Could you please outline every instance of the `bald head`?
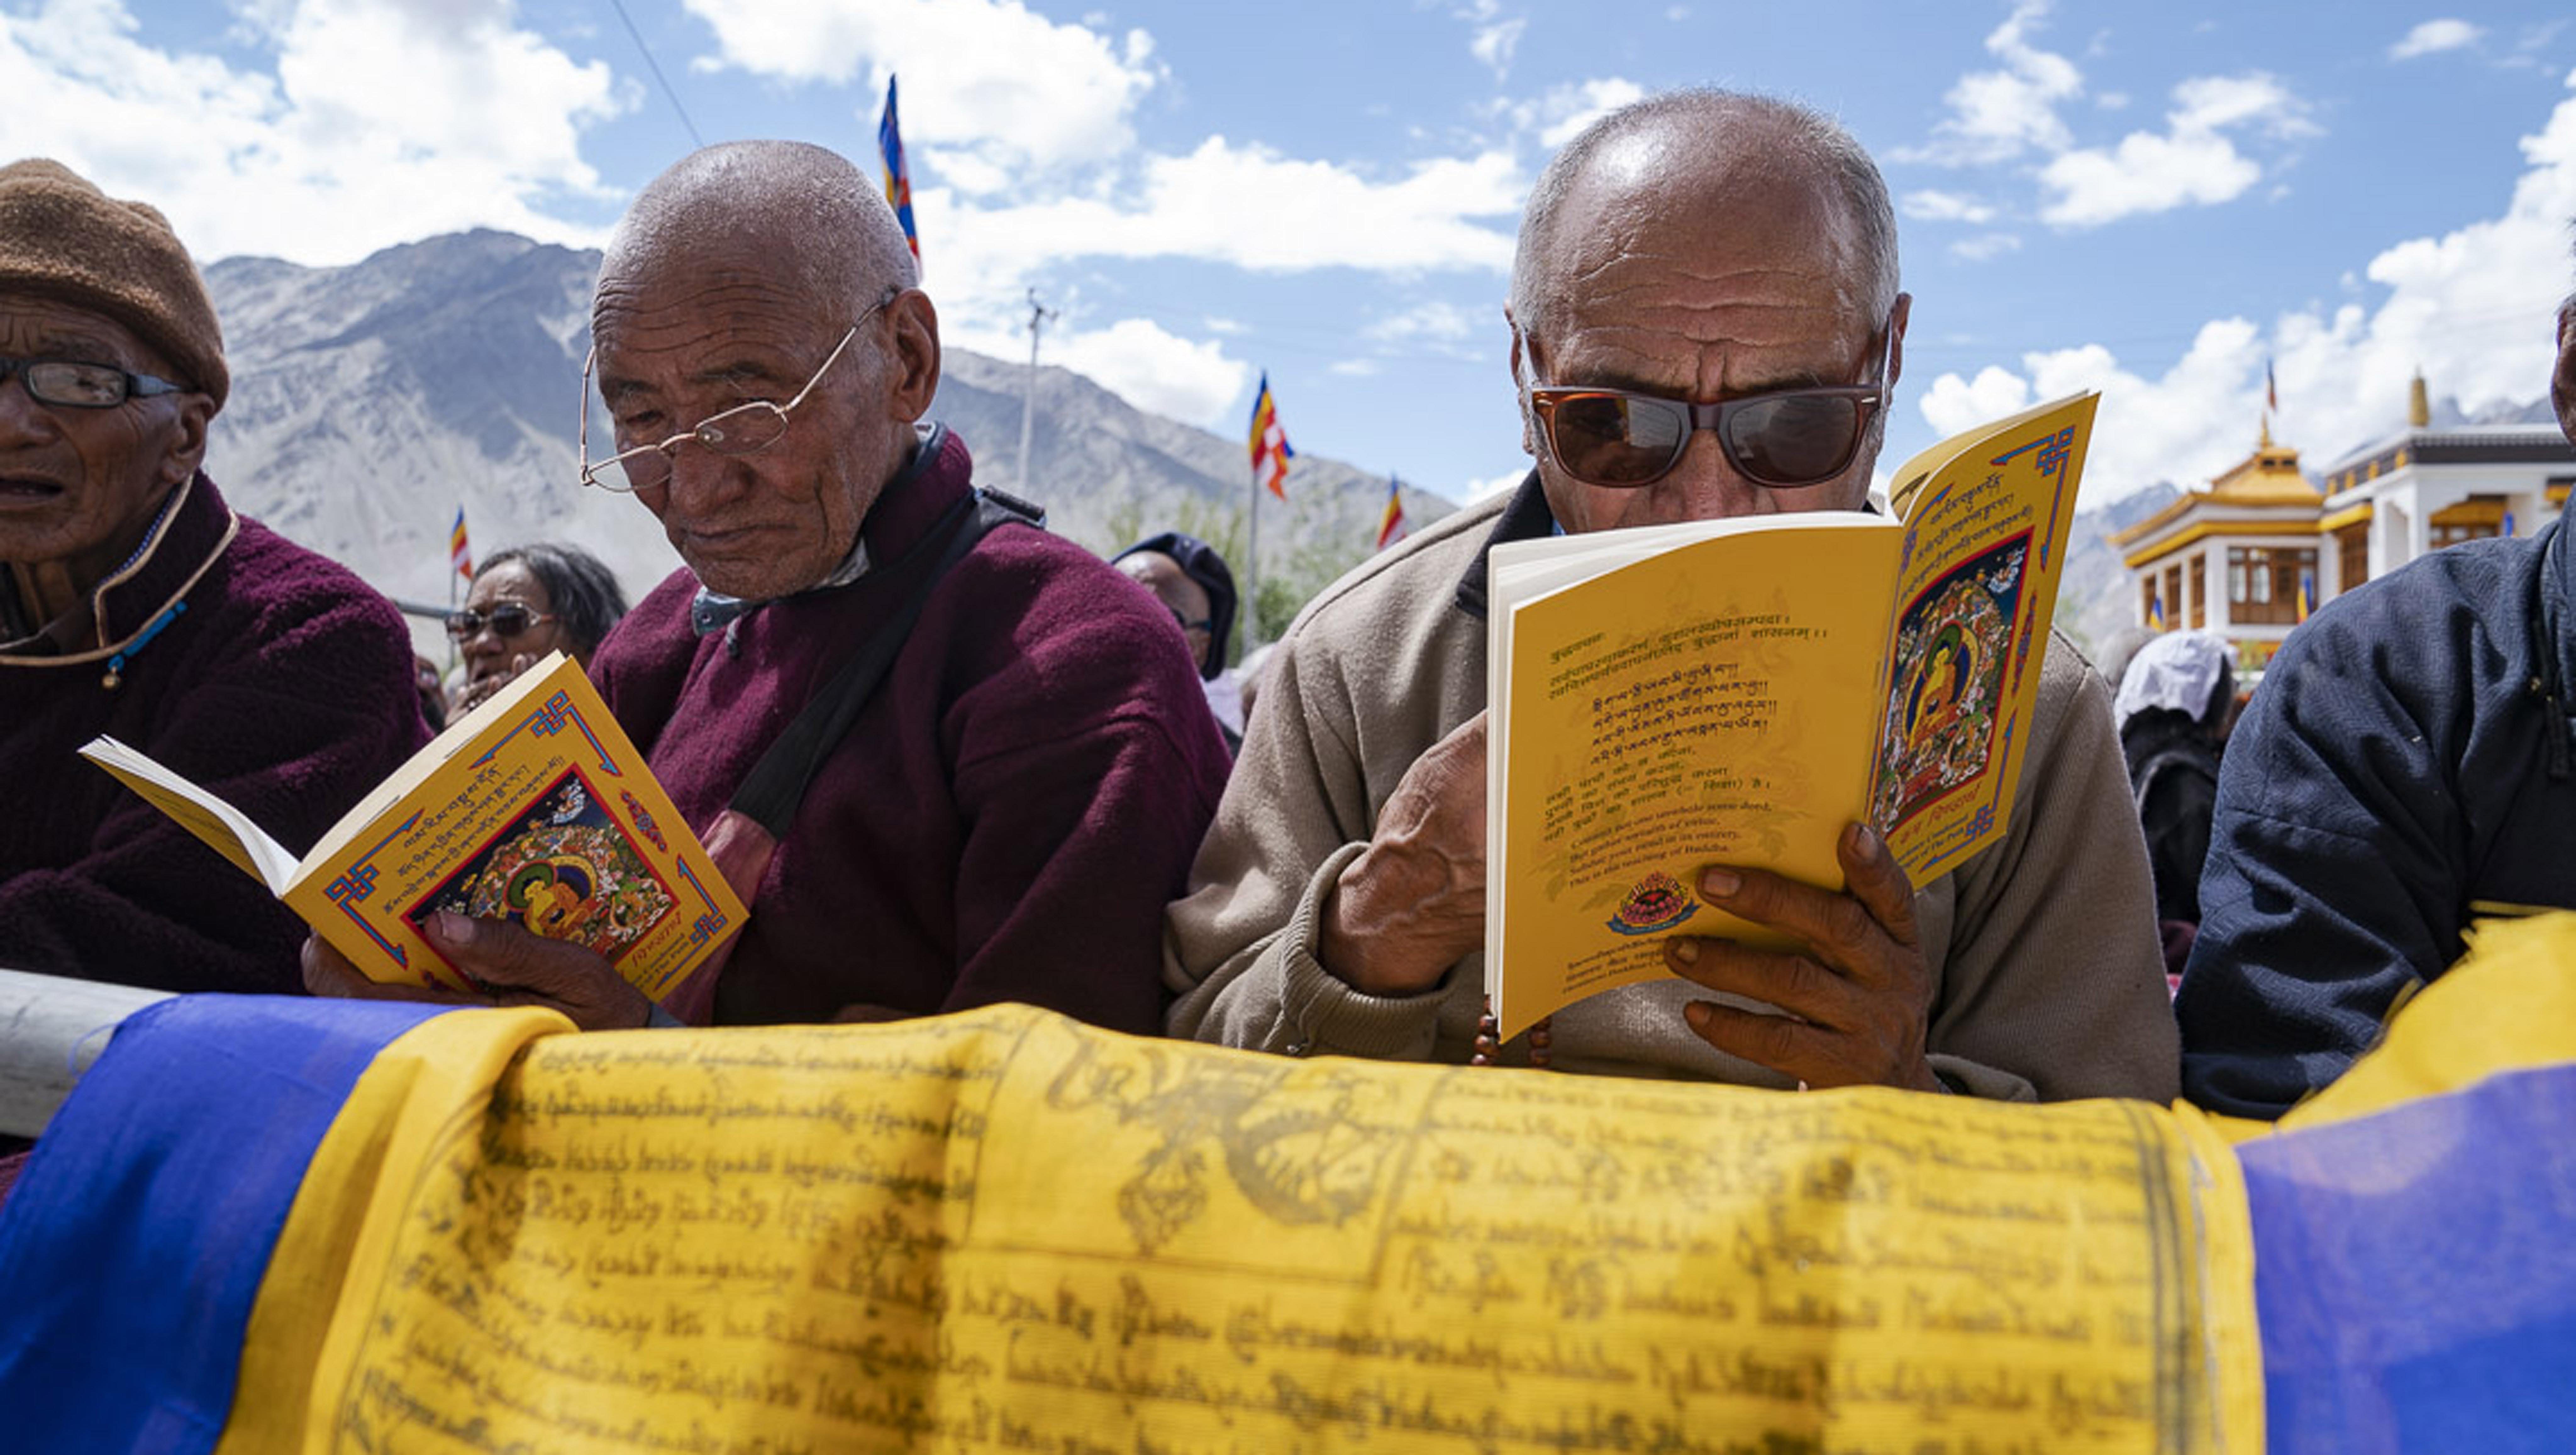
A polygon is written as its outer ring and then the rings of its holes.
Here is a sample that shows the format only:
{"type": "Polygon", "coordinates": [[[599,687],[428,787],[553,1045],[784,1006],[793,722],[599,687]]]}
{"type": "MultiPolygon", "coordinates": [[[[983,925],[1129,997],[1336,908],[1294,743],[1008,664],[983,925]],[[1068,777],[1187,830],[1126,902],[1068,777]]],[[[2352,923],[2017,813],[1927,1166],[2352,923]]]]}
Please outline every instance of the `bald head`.
{"type": "Polygon", "coordinates": [[[1807,234],[1849,278],[1853,308],[1876,320],[1886,318],[1900,291],[1895,220],[1884,180],[1865,150],[1836,122],[1799,104],[1775,98],[1715,90],[1684,90],[1651,97],[1621,108],[1593,123],[1551,161],[1534,188],[1520,230],[1511,288],[1512,314],[1521,330],[1552,333],[1582,276],[1581,236],[1601,226],[1636,226],[1642,217],[1696,214],[1721,219],[1751,203],[1810,212],[1820,221],[1839,223],[1807,234]]]}
{"type": "Polygon", "coordinates": [[[714,243],[737,256],[759,259],[827,310],[855,315],[892,289],[917,287],[918,269],[891,207],[856,166],[828,149],[787,140],[722,143],[693,152],[647,184],[613,233],[600,268],[604,297],[612,280],[630,282],[673,267],[699,264],[714,243]]]}

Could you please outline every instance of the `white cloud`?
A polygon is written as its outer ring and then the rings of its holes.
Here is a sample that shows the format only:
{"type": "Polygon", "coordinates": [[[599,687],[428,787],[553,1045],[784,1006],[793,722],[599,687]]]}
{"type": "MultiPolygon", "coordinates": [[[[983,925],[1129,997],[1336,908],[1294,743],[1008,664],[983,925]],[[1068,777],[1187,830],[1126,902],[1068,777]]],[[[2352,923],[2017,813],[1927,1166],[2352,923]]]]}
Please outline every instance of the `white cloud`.
{"type": "Polygon", "coordinates": [[[1926,221],[1958,221],[1974,224],[1989,222],[1996,215],[1993,207],[1973,197],[1957,193],[1926,189],[1907,193],[1899,201],[1899,211],[1907,218],[1926,221]]]}
{"type": "Polygon", "coordinates": [[[1248,332],[1246,325],[1234,319],[1210,316],[1204,319],[1202,326],[1209,333],[1221,336],[1236,336],[1248,332]]]}
{"type": "Polygon", "coordinates": [[[1562,147],[1592,123],[1613,110],[1644,98],[1646,88],[1625,78],[1614,76],[1554,85],[1535,99],[1517,101],[1498,100],[1484,110],[1501,118],[1521,132],[1534,135],[1539,145],[1551,151],[1562,147]]]}
{"type": "Polygon", "coordinates": [[[1327,367],[1329,373],[1349,377],[1372,377],[1382,373],[1382,365],[1376,360],[1368,358],[1346,358],[1335,361],[1327,367]]]}
{"type": "Polygon", "coordinates": [[[2268,134],[2286,139],[2319,135],[2319,129],[2306,118],[2306,106],[2275,77],[2259,71],[2237,76],[2214,76],[2186,79],[2173,90],[2177,106],[2168,119],[2176,132],[2212,130],[2258,122],[2268,134]]]}
{"type": "MultiPolygon", "coordinates": [[[[1895,149],[1894,159],[1955,167],[2011,165],[2037,152],[2043,219],[2064,227],[2088,227],[2190,204],[2210,205],[2240,197],[2264,176],[2262,164],[2242,151],[2230,131],[2252,129],[2277,142],[2318,134],[2303,103],[2268,73],[2195,77],[2176,85],[2165,131],[2134,131],[2108,147],[2080,147],[2059,110],[2085,93],[2084,75],[2066,56],[2038,48],[2029,38],[2048,14],[2048,0],[2024,0],[1984,43],[2003,68],[1964,74],[1945,96],[1947,111],[1923,146],[1895,149]]],[[[1949,192],[1925,191],[1907,195],[1908,216],[1937,220],[1988,221],[1965,210],[1983,205],[1949,192]]],[[[2130,98],[2114,91],[2095,99],[2102,112],[2125,110],[2130,98]]]]}
{"type": "Polygon", "coordinates": [[[2389,47],[2388,56],[2391,61],[2402,61],[2471,45],[2485,34],[2483,28],[2457,18],[2441,18],[2418,23],[2403,38],[2389,47]]]}
{"type": "Polygon", "coordinates": [[[2039,177],[2048,198],[2040,209],[2043,220],[2064,227],[2089,227],[2187,205],[2210,205],[2235,199],[2262,178],[2262,166],[2240,152],[2222,129],[2255,126],[2275,137],[2290,138],[2315,134],[2302,103],[2274,78],[2259,72],[2241,76],[2191,78],[2176,86],[2166,133],[2132,132],[2112,147],[2064,151],[2040,168],[2039,177]]]}
{"type": "Polygon", "coordinates": [[[1450,302],[1434,300],[1374,321],[1362,330],[1363,337],[1383,342],[1423,342],[1452,343],[1465,340],[1476,331],[1476,318],[1468,310],[1450,302]]]}
{"type": "Polygon", "coordinates": [[[596,241],[539,209],[564,194],[601,196],[601,181],[579,152],[583,130],[630,105],[603,63],[579,64],[518,24],[511,0],[278,0],[246,16],[231,41],[273,60],[274,72],[239,68],[221,57],[157,49],[121,0],[47,0],[28,15],[0,12],[0,93],[10,104],[10,152],[53,155],[111,192],[152,201],[200,257],[265,252],[312,264],[346,263],[386,245],[482,224],[553,241],[596,241]]]}
{"type": "Polygon", "coordinates": [[[995,166],[1079,164],[1113,158],[1133,145],[1130,112],[1165,74],[1152,59],[1153,39],[1140,29],[1116,39],[1087,24],[1058,24],[1011,0],[818,0],[788,6],[771,0],[682,0],[714,33],[718,52],[697,62],[701,68],[732,68],[793,83],[851,84],[865,72],[866,119],[871,125],[889,76],[899,76],[905,140],[973,151],[995,166]]]}
{"type": "Polygon", "coordinates": [[[1517,488],[1527,476],[1530,466],[1525,462],[1504,473],[1479,479],[1472,478],[1459,486],[1453,496],[1464,507],[1517,488]]]}
{"type": "Polygon", "coordinates": [[[1527,16],[1502,17],[1499,0],[1469,0],[1452,12],[1455,17],[1467,21],[1473,26],[1469,47],[1471,56],[1493,72],[1498,82],[1507,76],[1520,39],[1528,24],[1527,16]]]}
{"type": "Polygon", "coordinates": [[[1497,81],[1506,77],[1519,41],[1528,23],[1526,17],[1517,17],[1478,29],[1470,44],[1471,55],[1494,71],[1497,81]]]}
{"type": "Polygon", "coordinates": [[[1219,341],[1193,342],[1171,334],[1149,320],[1129,318],[1097,331],[1069,333],[1048,341],[1045,360],[1076,370],[1115,392],[1139,409],[1211,427],[1229,413],[1251,378],[1250,365],[1227,357],[1219,341]]]}
{"type": "Polygon", "coordinates": [[[1525,183],[1514,157],[1503,151],[1423,162],[1392,178],[1376,179],[1327,162],[1297,159],[1214,136],[1185,156],[1148,156],[1136,165],[1131,185],[990,207],[969,203],[942,189],[916,190],[915,204],[927,246],[925,263],[935,294],[944,300],[1017,299],[1023,281],[1047,268],[1087,257],[1134,259],[1184,257],[1258,271],[1289,272],[1341,266],[1384,272],[1455,269],[1501,272],[1508,269],[1514,237],[1480,219],[1516,217],[1525,183]]]}
{"type": "Polygon", "coordinates": [[[1988,365],[1969,378],[1946,373],[1929,387],[1920,404],[1927,422],[1944,433],[2078,387],[2105,392],[2085,491],[2088,501],[2111,499],[2155,480],[2200,483],[2244,456],[2254,441],[2268,359],[2282,391],[2275,436],[2304,450],[2303,465],[2319,473],[2343,454],[2401,426],[2409,380],[2420,365],[2435,396],[2454,396],[2469,410],[2544,395],[2554,352],[2551,315],[2568,286],[2567,218],[2576,214],[2576,96],[2560,101],[2541,130],[2521,142],[2527,165],[2500,214],[2441,235],[2405,241],[2373,256],[2363,271],[2380,294],[2375,308],[2359,301],[2283,314],[2266,329],[2239,317],[2204,323],[2184,355],[2159,375],[2132,368],[2100,345],[2024,355],[2017,370],[1988,365]]]}
{"type": "Polygon", "coordinates": [[[2189,203],[2213,204],[2231,200],[2260,178],[2261,167],[2237,153],[2230,140],[2209,132],[2168,135],[2132,133],[2111,150],[2091,149],[2068,152],[2052,160],[2040,172],[2042,184],[2053,196],[2040,211],[2043,220],[2062,226],[2093,227],[2133,215],[2166,211],[2189,203]]]}
{"type": "Polygon", "coordinates": [[[1896,150],[1896,159],[1951,165],[1988,164],[2012,160],[2033,148],[2055,152],[2071,145],[2072,138],[2055,107],[2083,93],[2082,73],[2064,56],[2032,47],[2024,37],[2047,15],[2048,0],[2026,0],[1985,40],[1986,49],[2004,63],[2004,69],[1965,74],[1944,97],[1950,113],[1935,126],[1932,140],[1925,147],[1896,150]]]}
{"type": "Polygon", "coordinates": [[[2017,235],[2008,233],[1984,233],[1953,242],[1948,249],[1951,255],[1961,260],[1971,262],[1984,262],[2019,250],[2021,242],[2017,235]]]}

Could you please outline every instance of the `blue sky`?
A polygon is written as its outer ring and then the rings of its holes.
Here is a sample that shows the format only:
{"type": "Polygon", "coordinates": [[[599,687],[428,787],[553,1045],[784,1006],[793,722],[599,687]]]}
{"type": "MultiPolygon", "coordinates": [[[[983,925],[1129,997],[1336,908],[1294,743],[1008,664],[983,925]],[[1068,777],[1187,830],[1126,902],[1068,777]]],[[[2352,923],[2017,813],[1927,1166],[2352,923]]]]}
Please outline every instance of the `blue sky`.
{"type": "Polygon", "coordinates": [[[51,154],[168,211],[202,257],[258,252],[323,264],[471,224],[596,245],[634,190],[691,144],[679,112],[645,66],[647,47],[701,137],[797,136],[870,160],[886,75],[899,72],[927,278],[951,344],[1023,357],[1026,288],[1060,311],[1043,356],[1084,370],[1140,405],[1238,435],[1264,368],[1294,443],[1461,498],[1523,471],[1500,309],[1518,205],[1552,147],[1603,106],[1658,88],[1702,82],[1780,92],[1837,114],[1880,159],[1898,201],[1914,328],[1884,468],[1948,430],[2081,386],[2106,392],[2087,498],[2212,475],[2250,447],[2270,360],[2283,405],[2276,428],[2315,468],[2399,422],[2412,371],[2469,406],[2542,394],[2576,206],[2576,29],[2563,5],[2139,3],[1549,4],[1512,0],[1077,5],[1009,0],[624,0],[643,48],[607,0],[0,0],[0,156],[51,154]]]}

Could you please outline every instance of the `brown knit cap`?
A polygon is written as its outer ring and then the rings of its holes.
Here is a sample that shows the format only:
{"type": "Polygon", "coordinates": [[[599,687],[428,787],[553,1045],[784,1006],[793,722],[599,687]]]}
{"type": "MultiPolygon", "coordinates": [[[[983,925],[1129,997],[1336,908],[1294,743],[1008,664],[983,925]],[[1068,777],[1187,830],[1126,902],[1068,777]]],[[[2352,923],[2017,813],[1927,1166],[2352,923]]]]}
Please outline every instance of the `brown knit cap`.
{"type": "Polygon", "coordinates": [[[52,159],[28,159],[0,166],[0,292],[17,291],[75,304],[116,319],[167,358],[185,383],[204,391],[220,410],[230,388],[219,325],[199,271],[161,213],[145,203],[108,198],[93,184],[52,159]]]}

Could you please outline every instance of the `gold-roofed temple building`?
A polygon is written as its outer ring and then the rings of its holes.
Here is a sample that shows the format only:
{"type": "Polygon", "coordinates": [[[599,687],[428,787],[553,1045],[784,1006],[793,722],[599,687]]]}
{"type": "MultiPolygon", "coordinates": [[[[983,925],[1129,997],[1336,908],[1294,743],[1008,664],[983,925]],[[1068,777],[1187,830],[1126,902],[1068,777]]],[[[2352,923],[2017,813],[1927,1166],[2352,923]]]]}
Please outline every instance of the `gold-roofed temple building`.
{"type": "Polygon", "coordinates": [[[2554,423],[2432,426],[2425,381],[2413,380],[2407,428],[2350,452],[2314,482],[2300,469],[2298,451],[2272,441],[2267,419],[2253,454],[2156,514],[2107,538],[2128,570],[2138,623],[2159,629],[2208,628],[2231,639],[2242,667],[2259,672],[2295,625],[2318,605],[2433,550],[2479,538],[2531,534],[2556,517],[2576,477],[2576,451],[2554,423]]]}

